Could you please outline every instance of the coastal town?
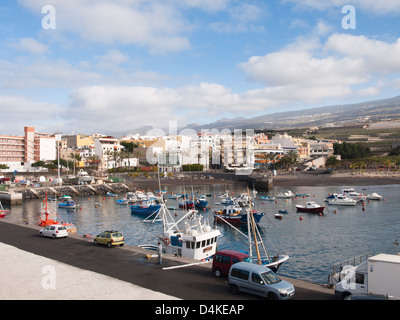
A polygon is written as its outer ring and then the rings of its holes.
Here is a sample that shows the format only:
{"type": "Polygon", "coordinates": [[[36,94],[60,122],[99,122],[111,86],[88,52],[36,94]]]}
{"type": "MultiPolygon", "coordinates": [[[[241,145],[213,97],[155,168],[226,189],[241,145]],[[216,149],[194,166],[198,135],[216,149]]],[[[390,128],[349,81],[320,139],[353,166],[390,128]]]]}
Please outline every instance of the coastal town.
{"type": "Polygon", "coordinates": [[[326,159],[334,155],[333,143],[340,141],[315,140],[293,137],[285,133],[281,134],[276,134],[271,137],[263,133],[255,134],[254,131],[224,132],[215,134],[208,132],[161,136],[153,135],[130,135],[122,137],[115,137],[98,134],[73,134],[69,135],[40,133],[36,131],[34,127],[25,127],[23,136],[0,135],[0,163],[2,167],[1,172],[42,172],[57,168],[57,163],[63,173],[77,172],[81,170],[97,172],[99,175],[109,171],[120,172],[124,171],[129,172],[145,171],[154,166],[158,166],[160,172],[164,174],[181,172],[191,166],[193,171],[205,171],[216,169],[231,171],[266,169],[269,165],[279,162],[286,154],[294,158],[289,166],[300,162],[304,164],[304,169],[313,169],[325,166],[326,159]]]}
{"type": "MultiPolygon", "coordinates": [[[[338,309],[348,315],[343,306],[354,306],[358,316],[363,317],[369,310],[347,300],[400,300],[400,74],[399,1],[356,1],[347,5],[343,1],[179,0],[102,0],[98,1],[20,0],[0,3],[0,178],[0,300],[32,300],[48,309],[48,300],[128,300],[127,311],[139,313],[150,319],[224,317],[287,316],[288,311],[272,301],[283,299],[288,306],[295,300],[343,301],[338,309]]],[[[90,317],[123,313],[105,304],[99,308],[86,308],[90,317]]],[[[295,312],[300,317],[313,310],[304,305],[295,312]]],[[[69,301],[66,309],[58,309],[62,314],[74,312],[69,301]]]]}

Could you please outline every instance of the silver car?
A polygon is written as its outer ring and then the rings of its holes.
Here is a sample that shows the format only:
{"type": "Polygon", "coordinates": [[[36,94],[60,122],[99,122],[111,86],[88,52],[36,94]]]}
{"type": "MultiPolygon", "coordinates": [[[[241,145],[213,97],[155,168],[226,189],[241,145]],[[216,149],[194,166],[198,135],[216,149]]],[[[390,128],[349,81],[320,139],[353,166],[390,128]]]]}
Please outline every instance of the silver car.
{"type": "Polygon", "coordinates": [[[43,237],[50,237],[54,239],[57,238],[67,237],[68,236],[68,232],[65,226],[59,225],[50,225],[39,231],[39,235],[43,237]]]}
{"type": "Polygon", "coordinates": [[[245,262],[239,262],[232,265],[229,272],[228,281],[232,293],[236,294],[241,291],[261,296],[271,300],[284,300],[292,298],[295,293],[295,289],[292,284],[279,278],[272,270],[264,266],[253,263],[245,262]]]}

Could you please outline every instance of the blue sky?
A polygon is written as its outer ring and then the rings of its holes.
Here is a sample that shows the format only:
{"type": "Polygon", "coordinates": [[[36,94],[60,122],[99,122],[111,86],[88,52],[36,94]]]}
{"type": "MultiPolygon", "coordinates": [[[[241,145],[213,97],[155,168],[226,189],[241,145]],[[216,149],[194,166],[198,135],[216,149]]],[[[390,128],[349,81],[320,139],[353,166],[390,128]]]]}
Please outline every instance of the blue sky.
{"type": "Polygon", "coordinates": [[[275,1],[247,0],[46,0],[2,0],[0,6],[0,134],[22,135],[24,125],[34,126],[41,132],[85,133],[120,132],[147,125],[157,128],[168,128],[168,121],[177,121],[179,128],[189,123],[203,124],[224,118],[251,117],[269,113],[392,97],[399,94],[400,84],[400,2],[395,0],[353,0],[354,15],[342,12],[342,8],[350,3],[343,0],[279,0],[275,1]],[[342,20],[348,17],[356,29],[343,29],[342,20]],[[55,9],[55,17],[42,10],[46,5],[55,9]],[[56,29],[47,29],[42,26],[54,21],[56,29]]]}

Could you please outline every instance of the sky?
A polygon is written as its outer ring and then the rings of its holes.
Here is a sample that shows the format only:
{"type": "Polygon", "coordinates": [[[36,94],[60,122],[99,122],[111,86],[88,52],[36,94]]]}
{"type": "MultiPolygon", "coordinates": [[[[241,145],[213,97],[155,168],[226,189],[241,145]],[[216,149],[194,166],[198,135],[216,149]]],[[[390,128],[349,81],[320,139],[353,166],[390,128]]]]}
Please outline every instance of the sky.
{"type": "Polygon", "coordinates": [[[180,128],[190,123],[205,124],[218,120],[240,117],[248,118],[271,113],[388,98],[400,95],[400,0],[353,0],[350,7],[346,0],[136,0],[1,0],[0,4],[0,135],[23,135],[23,126],[31,126],[44,133],[85,134],[128,131],[145,125],[163,129],[173,120],[180,128]]]}

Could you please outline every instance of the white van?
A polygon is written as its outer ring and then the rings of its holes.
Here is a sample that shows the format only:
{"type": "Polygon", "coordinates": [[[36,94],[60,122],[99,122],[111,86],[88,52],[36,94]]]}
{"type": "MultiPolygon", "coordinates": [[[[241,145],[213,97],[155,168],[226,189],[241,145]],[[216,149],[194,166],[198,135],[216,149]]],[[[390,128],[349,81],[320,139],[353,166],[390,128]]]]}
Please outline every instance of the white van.
{"type": "Polygon", "coordinates": [[[245,262],[240,262],[232,265],[229,272],[228,281],[232,293],[236,294],[240,291],[262,296],[271,300],[283,300],[292,298],[294,296],[295,292],[294,286],[290,283],[281,279],[271,270],[267,267],[253,263],[245,262]]]}

